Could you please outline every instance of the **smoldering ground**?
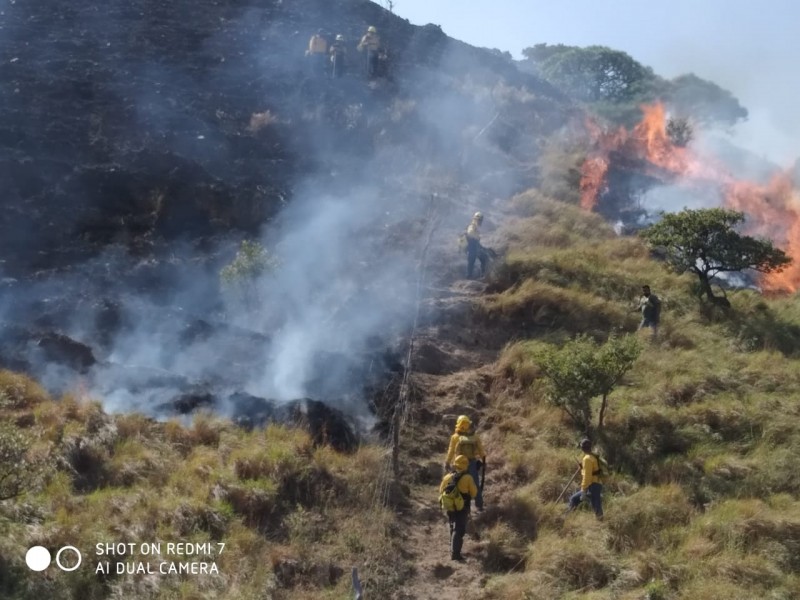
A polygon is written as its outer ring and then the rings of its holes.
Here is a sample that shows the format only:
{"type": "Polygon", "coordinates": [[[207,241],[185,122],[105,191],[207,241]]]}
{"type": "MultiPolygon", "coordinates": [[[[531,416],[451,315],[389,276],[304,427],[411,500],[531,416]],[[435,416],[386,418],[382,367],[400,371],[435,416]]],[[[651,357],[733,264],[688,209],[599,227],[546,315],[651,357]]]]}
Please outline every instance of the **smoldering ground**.
{"type": "MultiPolygon", "coordinates": [[[[438,210],[439,235],[456,237],[473,211],[526,184],[510,157],[526,133],[507,124],[478,136],[499,110],[490,90],[507,73],[520,88],[536,82],[491,54],[484,56],[427,28],[414,28],[370,5],[369,18],[380,17],[379,29],[394,53],[392,77],[369,83],[364,77],[354,43],[369,22],[353,7],[341,14],[271,2],[246,7],[194,5],[185,13],[177,6],[155,8],[145,1],[110,4],[106,13],[80,3],[62,24],[42,7],[30,8],[35,22],[56,28],[41,44],[25,47],[26,75],[22,91],[63,135],[50,137],[49,155],[68,172],[49,171],[41,155],[46,133],[31,119],[19,130],[24,143],[4,158],[20,165],[20,151],[42,171],[35,197],[22,188],[6,203],[31,206],[37,217],[26,230],[25,245],[41,270],[34,273],[31,261],[8,272],[17,278],[5,286],[1,354],[4,365],[31,371],[56,393],[83,390],[115,411],[138,410],[158,417],[206,407],[235,417],[245,413],[275,414],[271,407],[303,397],[322,400],[357,417],[370,415],[370,394],[401,370],[404,342],[414,313],[422,247],[432,225],[432,189],[458,188],[460,179],[480,182],[483,168],[494,174],[474,190],[449,191],[448,203],[438,210]],[[320,24],[346,35],[352,50],[349,73],[339,81],[311,78],[302,54],[309,36],[320,24]],[[255,294],[246,299],[220,283],[220,270],[232,261],[242,239],[256,240],[278,263],[250,283],[255,294]],[[92,84],[79,95],[57,65],[73,67],[92,84]],[[252,115],[269,112],[273,118],[264,128],[251,128],[252,115]],[[37,93],[61,89],[60,97],[37,93]]],[[[16,19],[14,39],[22,40],[30,19],[16,19]]],[[[19,112],[0,111],[0,121],[7,123],[19,112]]],[[[551,91],[539,89],[540,106],[551,91]]],[[[3,227],[15,231],[15,220],[7,219],[3,227]]]]}

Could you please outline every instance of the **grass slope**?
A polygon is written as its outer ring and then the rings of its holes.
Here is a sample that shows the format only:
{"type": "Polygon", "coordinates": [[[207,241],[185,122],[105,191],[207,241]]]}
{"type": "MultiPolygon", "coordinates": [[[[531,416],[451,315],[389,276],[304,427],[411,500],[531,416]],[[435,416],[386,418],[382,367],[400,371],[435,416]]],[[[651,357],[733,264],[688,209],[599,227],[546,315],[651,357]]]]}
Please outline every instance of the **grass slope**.
{"type": "MultiPolygon", "coordinates": [[[[494,367],[488,400],[481,407],[481,430],[493,468],[479,549],[483,598],[697,599],[800,598],[800,481],[792,459],[800,441],[800,333],[800,309],[793,298],[766,299],[749,290],[730,294],[732,308],[727,314],[696,299],[692,279],[668,274],[637,239],[618,237],[597,217],[532,191],[510,201],[515,217],[507,229],[494,235],[508,240],[507,252],[475,309],[476,332],[488,326],[515,333],[494,367]],[[642,283],[649,283],[665,303],[660,341],[647,343],[636,365],[612,394],[600,447],[617,472],[605,488],[606,521],[599,524],[587,510],[563,517],[564,504],[554,502],[574,469],[578,433],[560,410],[545,401],[536,350],[585,332],[601,340],[613,333],[635,330],[639,318],[631,310],[642,283]]],[[[0,371],[0,451],[24,460],[24,494],[0,503],[0,597],[20,600],[37,598],[349,598],[349,567],[359,565],[370,597],[409,597],[419,572],[393,504],[406,494],[389,482],[389,462],[383,447],[367,445],[348,455],[313,445],[305,432],[281,425],[250,433],[206,415],[190,424],[157,423],[138,415],[107,416],[97,403],[70,396],[54,400],[24,375],[0,371]],[[225,542],[224,554],[196,558],[216,562],[221,575],[161,577],[117,575],[115,562],[131,563],[133,556],[111,557],[112,573],[103,577],[92,570],[30,572],[23,561],[27,547],[75,545],[95,565],[94,543],[134,541],[225,542]]],[[[442,427],[420,422],[407,435],[420,451],[409,455],[409,471],[438,467],[447,441],[437,437],[442,427]]],[[[420,539],[430,539],[431,531],[420,529],[420,539]]]]}
{"type": "MultiPolygon", "coordinates": [[[[751,290],[729,294],[733,308],[725,314],[698,301],[691,278],[669,275],[637,239],[617,237],[595,217],[530,192],[512,201],[523,217],[514,223],[506,262],[498,271],[493,293],[483,300],[481,309],[489,319],[529,320],[542,327],[542,334],[510,343],[499,361],[492,406],[491,446],[500,448],[507,476],[520,495],[537,504],[538,524],[515,573],[497,575],[487,583],[487,598],[697,599],[728,598],[799,598],[800,482],[792,458],[800,441],[798,307],[794,298],[766,299],[751,290]],[[562,518],[563,506],[553,503],[574,469],[579,433],[557,408],[545,401],[535,350],[585,331],[601,339],[615,332],[636,330],[637,315],[629,311],[643,283],[649,283],[664,302],[660,340],[649,344],[623,383],[612,394],[600,447],[617,471],[605,488],[606,521],[599,524],[587,510],[562,518]]],[[[513,522],[504,524],[513,531],[530,525],[513,522]]]]}

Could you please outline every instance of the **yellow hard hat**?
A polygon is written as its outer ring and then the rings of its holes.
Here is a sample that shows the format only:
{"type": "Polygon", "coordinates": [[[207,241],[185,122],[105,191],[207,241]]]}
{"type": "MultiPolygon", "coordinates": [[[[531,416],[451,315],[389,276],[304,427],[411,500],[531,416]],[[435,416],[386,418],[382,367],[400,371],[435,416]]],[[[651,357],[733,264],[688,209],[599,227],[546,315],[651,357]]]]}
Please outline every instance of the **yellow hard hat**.
{"type": "Polygon", "coordinates": [[[457,419],[455,429],[459,432],[464,431],[468,431],[472,424],[472,423],[469,417],[465,415],[460,415],[457,419]]]}
{"type": "Polygon", "coordinates": [[[367,32],[370,33],[377,33],[377,30],[375,26],[370,26],[367,28],[367,32]]]}
{"type": "Polygon", "coordinates": [[[461,472],[467,470],[469,466],[469,460],[465,455],[459,455],[455,457],[453,464],[457,472],[461,472]]]}

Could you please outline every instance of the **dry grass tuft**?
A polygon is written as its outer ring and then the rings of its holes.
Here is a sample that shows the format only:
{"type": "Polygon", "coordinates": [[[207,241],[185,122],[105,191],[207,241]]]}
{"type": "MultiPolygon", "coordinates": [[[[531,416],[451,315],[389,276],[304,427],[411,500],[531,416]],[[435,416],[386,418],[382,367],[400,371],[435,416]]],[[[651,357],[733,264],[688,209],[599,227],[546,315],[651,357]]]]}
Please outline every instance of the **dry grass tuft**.
{"type": "Polygon", "coordinates": [[[686,525],[690,520],[694,511],[684,491],[677,484],[658,487],[646,487],[624,498],[615,498],[613,506],[606,519],[608,527],[611,547],[618,552],[627,552],[631,550],[642,550],[652,548],[664,551],[670,544],[668,533],[671,528],[686,525]]]}
{"type": "Polygon", "coordinates": [[[582,591],[602,588],[612,583],[619,571],[619,565],[604,544],[604,536],[595,525],[585,526],[594,518],[587,515],[574,514],[570,516],[581,520],[584,525],[578,535],[565,535],[554,532],[543,534],[532,547],[526,570],[533,571],[540,570],[564,584],[569,589],[582,591]]]}

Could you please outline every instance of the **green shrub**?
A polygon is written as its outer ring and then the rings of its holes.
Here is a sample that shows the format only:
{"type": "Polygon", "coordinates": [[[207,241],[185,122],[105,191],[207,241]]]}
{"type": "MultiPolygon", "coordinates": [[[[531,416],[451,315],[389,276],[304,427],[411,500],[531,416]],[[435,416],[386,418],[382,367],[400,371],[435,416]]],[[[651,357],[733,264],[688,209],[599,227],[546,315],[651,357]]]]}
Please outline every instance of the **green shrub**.
{"type": "Polygon", "coordinates": [[[602,429],[609,395],[638,358],[641,348],[636,336],[611,337],[601,346],[587,336],[579,336],[557,349],[552,347],[543,350],[537,358],[547,385],[548,399],[567,413],[576,425],[588,431],[590,427],[591,417],[590,399],[598,396],[602,398],[598,418],[598,429],[602,429]]]}

